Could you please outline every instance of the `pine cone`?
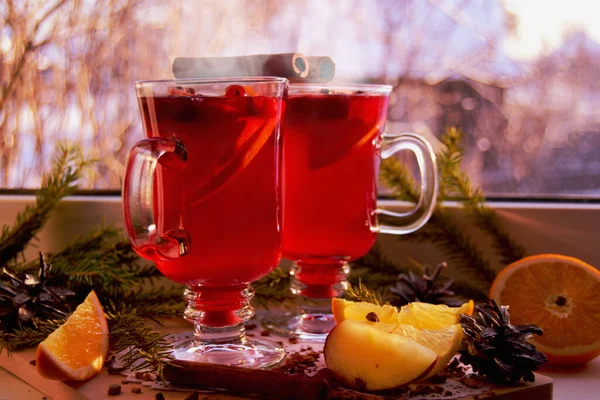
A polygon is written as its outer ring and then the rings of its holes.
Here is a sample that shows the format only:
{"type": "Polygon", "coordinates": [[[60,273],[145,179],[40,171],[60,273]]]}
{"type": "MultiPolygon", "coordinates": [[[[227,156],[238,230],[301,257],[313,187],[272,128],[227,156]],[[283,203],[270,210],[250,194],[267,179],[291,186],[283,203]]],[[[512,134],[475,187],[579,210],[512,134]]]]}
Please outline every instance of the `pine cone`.
{"type": "Polygon", "coordinates": [[[3,331],[7,332],[24,323],[35,323],[37,319],[56,319],[66,317],[71,310],[66,298],[76,294],[68,288],[64,280],[50,276],[51,266],[45,262],[44,254],[40,251],[40,269],[37,278],[29,274],[17,275],[4,268],[0,273],[0,279],[5,281],[0,283],[0,327],[3,331]]]}
{"type": "Polygon", "coordinates": [[[393,295],[390,301],[393,306],[402,306],[412,302],[421,302],[435,304],[445,304],[452,307],[458,307],[463,303],[458,299],[453,297],[455,293],[450,288],[454,280],[440,277],[441,270],[447,268],[447,263],[442,262],[433,269],[429,265],[425,265],[423,275],[419,277],[411,271],[407,274],[399,274],[397,284],[389,289],[393,295]]]}
{"type": "Polygon", "coordinates": [[[543,331],[539,326],[531,324],[523,325],[510,325],[510,318],[507,306],[498,307],[494,300],[490,300],[490,304],[474,307],[482,321],[478,321],[462,313],[459,319],[465,334],[464,339],[467,346],[459,351],[461,363],[471,365],[474,372],[496,383],[514,383],[521,380],[533,382],[535,379],[533,371],[546,361],[546,356],[537,350],[535,346],[527,342],[534,334],[542,335],[543,331]]]}

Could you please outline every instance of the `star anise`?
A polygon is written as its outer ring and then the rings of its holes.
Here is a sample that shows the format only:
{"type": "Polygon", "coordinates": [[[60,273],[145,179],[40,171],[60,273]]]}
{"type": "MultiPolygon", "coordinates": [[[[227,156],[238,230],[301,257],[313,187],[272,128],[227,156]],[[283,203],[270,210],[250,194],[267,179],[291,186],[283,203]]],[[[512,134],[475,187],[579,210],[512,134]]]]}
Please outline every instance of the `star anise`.
{"type": "Polygon", "coordinates": [[[462,304],[461,300],[454,297],[455,292],[449,289],[455,280],[448,278],[442,278],[439,273],[447,267],[447,263],[441,262],[434,268],[428,265],[424,265],[424,273],[420,277],[411,271],[399,275],[396,285],[390,288],[392,295],[390,301],[393,306],[401,306],[413,302],[422,302],[434,304],[445,304],[456,308],[462,304]]]}
{"type": "Polygon", "coordinates": [[[37,277],[28,273],[18,274],[10,272],[7,268],[3,268],[0,274],[0,328],[6,332],[12,330],[20,324],[34,323],[39,319],[56,319],[66,317],[70,311],[70,307],[67,298],[76,294],[68,288],[65,280],[51,275],[52,266],[46,263],[43,252],[39,253],[40,267],[37,277]]]}

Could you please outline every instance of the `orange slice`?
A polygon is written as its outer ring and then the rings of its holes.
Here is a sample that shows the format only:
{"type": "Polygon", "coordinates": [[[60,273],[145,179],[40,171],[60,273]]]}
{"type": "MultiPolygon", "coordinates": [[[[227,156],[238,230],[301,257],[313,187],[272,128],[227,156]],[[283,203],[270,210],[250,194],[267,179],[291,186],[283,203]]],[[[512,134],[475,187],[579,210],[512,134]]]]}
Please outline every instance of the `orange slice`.
{"type": "Polygon", "coordinates": [[[461,347],[463,336],[463,331],[460,324],[453,324],[443,328],[434,330],[426,329],[420,330],[409,325],[399,324],[391,333],[397,335],[405,336],[423,345],[432,350],[439,356],[435,366],[424,378],[424,380],[434,375],[447,365],[461,347]]]}
{"type": "Polygon", "coordinates": [[[536,336],[530,340],[538,349],[546,354],[549,363],[557,365],[581,365],[600,355],[600,272],[595,268],[576,258],[553,254],[542,254],[524,258],[506,267],[496,278],[490,290],[490,295],[497,303],[510,306],[511,322],[515,324],[533,323],[539,325],[544,331],[543,336],[536,336]]]}
{"type": "Polygon", "coordinates": [[[106,358],[109,346],[107,322],[101,305],[93,290],[63,325],[58,328],[39,344],[36,353],[36,366],[39,373],[46,378],[65,381],[70,380],[86,380],[100,372],[106,358]]]}
{"type": "Polygon", "coordinates": [[[332,298],[332,312],[336,325],[347,319],[360,321],[364,321],[366,319],[366,315],[372,312],[376,313],[380,322],[391,324],[398,324],[397,315],[398,311],[397,308],[390,305],[379,306],[368,302],[357,302],[349,301],[339,298],[332,298]]]}
{"type": "Polygon", "coordinates": [[[472,315],[474,308],[474,302],[470,300],[459,307],[451,307],[444,305],[435,305],[427,303],[418,302],[414,302],[404,306],[400,310],[398,318],[398,323],[410,325],[418,329],[432,329],[430,330],[442,329],[448,326],[459,323],[460,314],[472,315]]]}
{"type": "Polygon", "coordinates": [[[463,331],[460,324],[455,324],[439,329],[432,330],[428,329],[418,329],[410,325],[402,324],[397,325],[378,322],[371,322],[365,321],[361,323],[369,324],[373,327],[384,332],[406,337],[434,351],[438,356],[435,367],[422,379],[426,379],[434,375],[447,365],[447,364],[459,350],[461,346],[463,337],[463,331]]]}
{"type": "Polygon", "coordinates": [[[277,120],[274,118],[248,118],[245,126],[233,145],[231,151],[227,152],[221,158],[221,162],[216,167],[210,180],[203,186],[196,191],[193,197],[192,206],[198,205],[218,192],[245,169],[269,140],[273,138],[277,120]]]}
{"type": "Polygon", "coordinates": [[[436,305],[425,303],[416,302],[403,306],[400,310],[390,305],[386,305],[380,306],[365,302],[354,302],[336,298],[332,298],[332,311],[336,324],[348,319],[355,320],[364,321],[368,313],[373,312],[377,315],[379,322],[391,324],[403,324],[410,325],[418,329],[441,329],[458,323],[460,314],[472,315],[474,308],[474,302],[470,300],[459,307],[449,307],[445,305],[436,305]]]}

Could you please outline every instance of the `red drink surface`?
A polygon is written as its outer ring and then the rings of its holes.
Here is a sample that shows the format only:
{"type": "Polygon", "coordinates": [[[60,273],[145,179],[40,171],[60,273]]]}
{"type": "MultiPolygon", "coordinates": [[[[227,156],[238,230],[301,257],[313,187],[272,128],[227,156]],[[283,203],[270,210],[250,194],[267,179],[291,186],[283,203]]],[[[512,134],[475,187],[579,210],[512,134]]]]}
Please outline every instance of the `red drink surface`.
{"type": "Polygon", "coordinates": [[[330,297],[335,294],[331,287],[341,279],[338,271],[342,263],[363,256],[374,244],[377,233],[376,215],[377,181],[381,135],[385,124],[388,95],[352,94],[301,94],[288,97],[282,132],[284,138],[283,161],[284,190],[283,201],[284,212],[283,223],[283,257],[297,261],[300,269],[294,278],[308,286],[302,294],[309,297],[330,297]]]}
{"type": "MultiPolygon", "coordinates": [[[[135,249],[141,255],[154,261],[161,272],[170,279],[199,288],[204,304],[198,307],[203,310],[239,309],[240,291],[248,284],[266,275],[279,263],[281,254],[281,216],[278,204],[281,189],[279,176],[278,117],[281,107],[281,99],[261,96],[206,97],[195,96],[140,97],[145,135],[149,138],[177,138],[186,146],[188,157],[187,164],[183,172],[168,168],[169,158],[159,159],[155,181],[154,200],[154,216],[159,233],[178,228],[186,230],[191,238],[191,252],[181,258],[167,259],[160,256],[151,245],[135,249]]],[[[232,321],[203,321],[212,326],[232,321]]]]}

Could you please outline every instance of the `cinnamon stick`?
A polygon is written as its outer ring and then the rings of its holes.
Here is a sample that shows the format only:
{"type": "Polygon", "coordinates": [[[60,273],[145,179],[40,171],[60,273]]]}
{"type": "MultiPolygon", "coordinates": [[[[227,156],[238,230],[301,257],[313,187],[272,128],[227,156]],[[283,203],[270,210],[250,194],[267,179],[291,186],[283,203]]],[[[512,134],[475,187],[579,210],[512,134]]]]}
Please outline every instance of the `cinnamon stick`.
{"type": "Polygon", "coordinates": [[[176,360],[171,363],[175,365],[167,365],[164,370],[164,378],[173,384],[202,388],[224,389],[233,394],[247,395],[252,394],[262,397],[272,396],[283,399],[297,400],[326,399],[329,392],[329,384],[324,374],[313,377],[286,374],[268,370],[260,370],[240,367],[206,364],[176,360]]]}
{"type": "Polygon", "coordinates": [[[176,79],[203,78],[240,77],[253,76],[274,76],[285,77],[293,83],[327,82],[333,79],[335,71],[335,65],[330,57],[306,57],[300,53],[284,53],[280,54],[264,54],[230,57],[179,57],[174,60],[172,69],[176,79]]]}
{"type": "Polygon", "coordinates": [[[331,58],[326,56],[310,56],[306,57],[310,67],[309,73],[305,81],[305,82],[316,83],[325,83],[329,82],[334,79],[335,73],[335,64],[331,58]]]}

